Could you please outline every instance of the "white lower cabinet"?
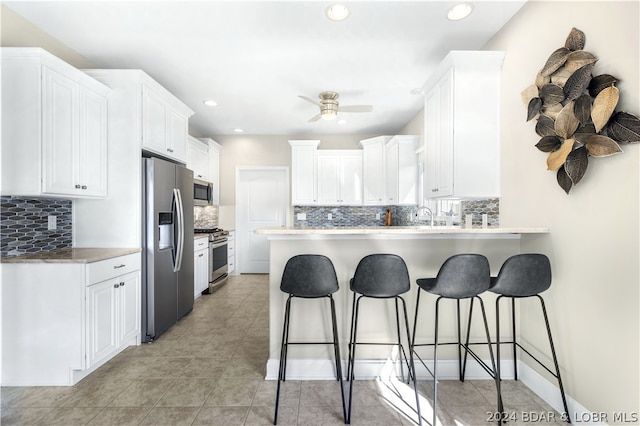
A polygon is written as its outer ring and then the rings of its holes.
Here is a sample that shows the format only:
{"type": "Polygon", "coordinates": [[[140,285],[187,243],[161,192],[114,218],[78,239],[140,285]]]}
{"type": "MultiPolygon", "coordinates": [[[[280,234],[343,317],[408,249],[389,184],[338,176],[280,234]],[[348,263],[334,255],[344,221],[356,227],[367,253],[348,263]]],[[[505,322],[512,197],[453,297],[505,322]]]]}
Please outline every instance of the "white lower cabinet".
{"type": "Polygon", "coordinates": [[[235,233],[234,229],[229,231],[227,246],[228,260],[228,274],[231,275],[235,270],[235,233]]]}
{"type": "Polygon", "coordinates": [[[200,297],[203,291],[208,288],[209,280],[209,258],[208,237],[198,238],[194,240],[194,299],[200,297]]]}
{"type": "Polygon", "coordinates": [[[128,346],[140,344],[141,297],[140,252],[89,263],[3,263],[2,306],[2,386],[64,386],[73,385],[128,346]]]}
{"type": "Polygon", "coordinates": [[[86,291],[87,313],[87,359],[89,368],[107,357],[115,351],[125,342],[140,333],[140,272],[134,272],[107,280],[88,286],[86,291]]]}

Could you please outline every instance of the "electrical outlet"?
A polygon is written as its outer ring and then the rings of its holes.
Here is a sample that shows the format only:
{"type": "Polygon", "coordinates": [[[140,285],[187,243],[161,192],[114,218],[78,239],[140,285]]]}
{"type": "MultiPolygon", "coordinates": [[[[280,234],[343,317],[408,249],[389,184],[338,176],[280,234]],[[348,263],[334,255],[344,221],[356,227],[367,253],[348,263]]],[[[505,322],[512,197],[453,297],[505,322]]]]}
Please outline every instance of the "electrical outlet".
{"type": "Polygon", "coordinates": [[[308,220],[306,218],[306,213],[298,213],[297,216],[297,220],[302,221],[308,220]]]}
{"type": "Polygon", "coordinates": [[[375,214],[377,215],[375,216],[376,220],[380,220],[381,219],[381,215],[379,212],[375,214]]]}
{"type": "Polygon", "coordinates": [[[327,219],[330,220],[332,220],[332,213],[328,213],[327,219]]]}
{"type": "Polygon", "coordinates": [[[49,215],[48,218],[48,230],[56,230],[57,228],[57,217],[53,215],[49,215]]]}

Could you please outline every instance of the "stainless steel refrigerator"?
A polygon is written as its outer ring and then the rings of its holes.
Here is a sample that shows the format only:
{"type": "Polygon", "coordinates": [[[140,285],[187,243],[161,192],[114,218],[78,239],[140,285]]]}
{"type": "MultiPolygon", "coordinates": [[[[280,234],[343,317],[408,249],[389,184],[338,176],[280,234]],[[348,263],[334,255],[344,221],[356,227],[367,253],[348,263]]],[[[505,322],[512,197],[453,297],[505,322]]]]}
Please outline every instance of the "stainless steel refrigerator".
{"type": "Polygon", "coordinates": [[[194,297],[193,228],[193,172],[181,165],[153,157],[142,159],[143,180],[142,281],[142,342],[150,342],[157,338],[192,310],[194,297]]]}

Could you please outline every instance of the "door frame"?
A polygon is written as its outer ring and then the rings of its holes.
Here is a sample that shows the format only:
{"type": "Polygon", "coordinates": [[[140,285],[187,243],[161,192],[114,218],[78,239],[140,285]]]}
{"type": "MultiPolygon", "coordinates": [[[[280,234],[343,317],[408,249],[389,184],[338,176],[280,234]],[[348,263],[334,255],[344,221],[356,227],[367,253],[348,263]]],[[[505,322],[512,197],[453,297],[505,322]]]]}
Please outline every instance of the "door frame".
{"type": "Polygon", "coordinates": [[[240,180],[243,172],[264,171],[280,171],[285,173],[286,199],[286,205],[285,226],[290,228],[292,217],[292,210],[290,194],[290,166],[236,166],[235,175],[235,227],[236,235],[235,239],[236,249],[236,266],[238,275],[243,272],[239,270],[241,265],[240,258],[243,252],[240,248],[241,243],[240,232],[240,213],[242,210],[240,207],[240,180]]]}

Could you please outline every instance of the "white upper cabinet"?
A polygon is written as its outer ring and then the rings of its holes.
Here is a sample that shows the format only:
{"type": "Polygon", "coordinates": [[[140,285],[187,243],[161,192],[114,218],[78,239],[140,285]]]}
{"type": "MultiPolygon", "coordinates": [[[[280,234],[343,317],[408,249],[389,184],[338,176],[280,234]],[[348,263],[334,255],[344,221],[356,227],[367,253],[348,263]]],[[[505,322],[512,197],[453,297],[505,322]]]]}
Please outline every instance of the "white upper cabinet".
{"type": "Polygon", "coordinates": [[[484,51],[451,51],[422,88],[425,95],[424,142],[425,146],[423,198],[491,198],[500,196],[500,134],[499,130],[500,80],[504,52],[484,51]]]}
{"type": "Polygon", "coordinates": [[[396,135],[386,144],[385,151],[385,186],[386,204],[399,205],[417,205],[418,183],[418,158],[416,152],[419,140],[419,136],[407,135],[396,135]]]}
{"type": "Polygon", "coordinates": [[[319,205],[362,205],[362,150],[319,150],[316,152],[317,164],[317,199],[319,205]]]}
{"type": "Polygon", "coordinates": [[[208,163],[209,171],[209,180],[212,184],[212,203],[215,205],[219,205],[220,193],[220,157],[221,145],[211,139],[207,138],[205,139],[200,139],[201,142],[207,143],[209,151],[209,165],[208,163]]]}
{"type": "Polygon", "coordinates": [[[187,162],[188,119],[194,112],[187,107],[164,88],[149,78],[142,86],[142,117],[143,123],[142,148],[146,150],[183,163],[187,162]]]}
{"type": "Polygon", "coordinates": [[[396,136],[380,136],[360,141],[363,153],[363,190],[364,194],[363,205],[417,205],[418,169],[418,159],[416,152],[418,145],[419,137],[412,135],[398,135],[396,136]]]}
{"type": "Polygon", "coordinates": [[[189,135],[187,146],[187,167],[192,170],[194,179],[202,180],[210,182],[210,178],[209,174],[210,170],[209,157],[209,148],[208,144],[197,139],[189,135]]]}
{"type": "Polygon", "coordinates": [[[385,187],[385,148],[386,144],[391,138],[391,136],[380,136],[360,141],[363,153],[363,205],[382,205],[386,204],[385,187]]]}
{"type": "Polygon", "coordinates": [[[72,198],[98,198],[107,196],[107,115],[109,88],[40,48],[2,48],[2,195],[40,196],[64,196],[72,198]]]}
{"type": "Polygon", "coordinates": [[[316,187],[317,177],[316,156],[317,148],[320,142],[319,140],[290,140],[291,150],[291,158],[292,169],[291,180],[292,196],[291,194],[292,205],[317,205],[316,187]]]}

